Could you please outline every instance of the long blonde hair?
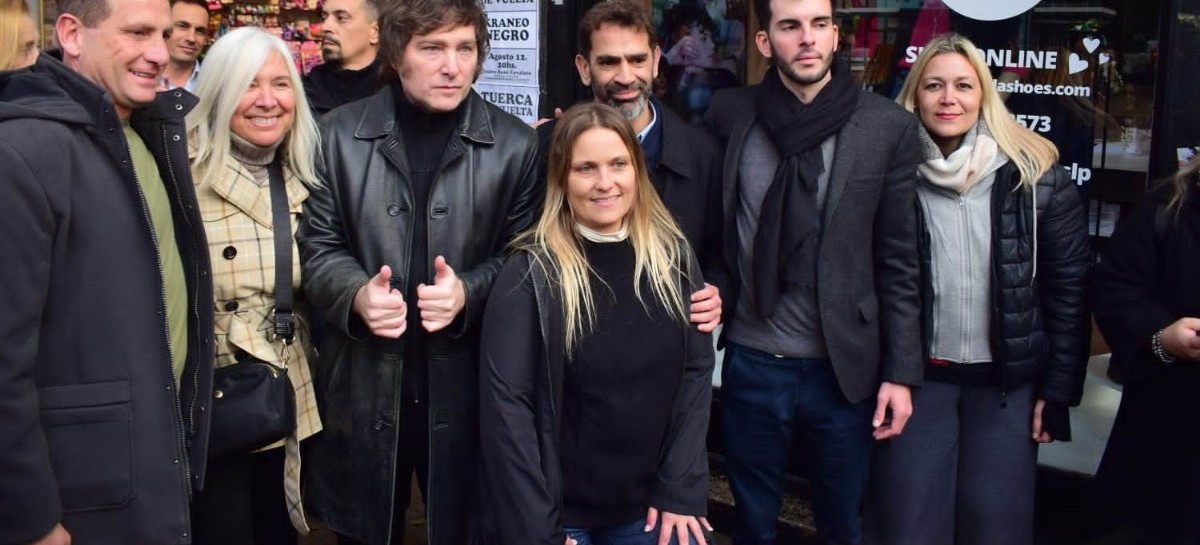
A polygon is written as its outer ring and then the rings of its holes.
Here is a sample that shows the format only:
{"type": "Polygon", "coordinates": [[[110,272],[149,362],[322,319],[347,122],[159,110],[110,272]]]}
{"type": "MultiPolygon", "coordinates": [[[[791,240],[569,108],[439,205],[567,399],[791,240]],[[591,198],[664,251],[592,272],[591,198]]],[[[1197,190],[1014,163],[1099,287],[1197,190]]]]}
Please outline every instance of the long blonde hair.
{"type": "Polygon", "coordinates": [[[20,28],[25,18],[30,17],[28,7],[24,0],[0,0],[0,71],[15,69],[16,65],[21,59],[21,55],[19,39],[20,28]]]}
{"type": "Polygon", "coordinates": [[[981,52],[969,39],[957,34],[943,34],[933,38],[919,55],[905,81],[896,102],[911,112],[916,112],[916,94],[923,74],[931,59],[939,55],[954,53],[963,55],[973,67],[979,80],[982,92],[981,115],[1001,151],[1015,163],[1021,174],[1020,184],[1028,188],[1033,188],[1040,177],[1056,165],[1059,157],[1058,150],[1052,142],[1017,123],[1005,106],[981,52]]]}
{"type": "Polygon", "coordinates": [[[647,279],[655,301],[682,322],[687,323],[687,313],[679,280],[686,246],[684,236],[649,180],[641,147],[628,121],[614,107],[594,102],[573,106],[558,121],[552,135],[549,154],[545,204],[539,222],[513,242],[517,248],[529,251],[536,263],[556,279],[565,315],[566,349],[568,353],[590,332],[595,320],[595,308],[590,278],[594,271],[583,253],[582,240],[575,227],[576,223],[567,199],[567,188],[574,145],[583,133],[594,128],[612,130],[618,134],[629,152],[635,169],[635,196],[631,209],[625,219],[635,257],[634,284],[635,294],[645,308],[649,305],[641,290],[642,278],[647,279]]]}
{"type": "Polygon", "coordinates": [[[1187,192],[1200,189],[1200,157],[1200,153],[1198,153],[1181,167],[1171,179],[1173,187],[1172,195],[1167,208],[1178,214],[1182,208],[1182,203],[1187,192]]]}
{"type": "Polygon", "coordinates": [[[272,54],[280,55],[288,69],[289,78],[295,97],[293,124],[279,147],[291,172],[307,185],[317,186],[316,162],[320,153],[318,128],[308,104],[301,79],[286,44],[280,39],[256,27],[242,27],[233,30],[216,41],[208,52],[196,86],[199,102],[186,118],[189,141],[197,149],[191,163],[196,184],[211,183],[224,174],[224,165],[230,154],[232,138],[231,121],[241,99],[260,69],[272,54]]]}

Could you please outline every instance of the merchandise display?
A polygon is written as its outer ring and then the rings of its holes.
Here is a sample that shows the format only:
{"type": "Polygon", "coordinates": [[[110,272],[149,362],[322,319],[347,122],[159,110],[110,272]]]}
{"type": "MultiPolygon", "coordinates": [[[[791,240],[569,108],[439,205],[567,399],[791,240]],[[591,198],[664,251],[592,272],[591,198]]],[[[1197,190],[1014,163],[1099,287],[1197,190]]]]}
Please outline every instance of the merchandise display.
{"type": "Polygon", "coordinates": [[[242,26],[259,26],[283,39],[288,44],[297,68],[306,75],[315,65],[321,64],[320,43],[322,32],[321,6],[324,0],[270,0],[266,2],[214,1],[208,2],[211,15],[210,27],[217,38],[234,28],[242,26]]]}

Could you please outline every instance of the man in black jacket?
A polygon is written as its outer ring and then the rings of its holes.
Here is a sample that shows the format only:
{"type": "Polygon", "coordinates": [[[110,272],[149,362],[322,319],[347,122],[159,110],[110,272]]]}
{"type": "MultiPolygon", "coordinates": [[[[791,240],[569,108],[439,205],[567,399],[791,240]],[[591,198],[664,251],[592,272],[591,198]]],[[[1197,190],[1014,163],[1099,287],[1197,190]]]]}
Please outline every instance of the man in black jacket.
{"type": "Polygon", "coordinates": [[[833,62],[838,36],[830,0],[758,0],[756,7],[764,27],[756,36],[757,49],[774,64],[760,85],[717,92],[707,118],[725,151],[723,206],[729,237],[724,245],[726,269],[738,273],[727,289],[729,305],[722,397],[724,451],[736,504],[738,544],[773,544],[782,477],[795,433],[805,441],[817,530],[824,543],[859,543],[859,511],[866,484],[872,442],[900,434],[911,412],[910,388],[922,382],[918,287],[918,258],[914,199],[918,153],[916,117],[883,98],[858,89],[845,68],[833,62]]]}
{"type": "Polygon", "coordinates": [[[304,78],[304,87],[310,106],[316,115],[320,116],[339,106],[371,96],[383,86],[381,78],[382,60],[378,57],[379,39],[379,9],[375,0],[326,0],[322,6],[322,19],[323,23],[322,52],[323,64],[314,67],[304,78]]]}
{"type": "Polygon", "coordinates": [[[469,543],[477,497],[478,393],[478,322],[509,240],[529,226],[543,200],[534,174],[537,151],[534,132],[514,117],[483,100],[470,86],[480,73],[488,45],[487,22],[476,0],[411,0],[382,6],[380,54],[390,67],[390,84],[372,97],[335,110],[322,120],[324,171],[321,187],[312,190],[299,237],[305,292],[328,324],[316,383],[324,431],[314,444],[308,492],[315,515],[346,540],[380,545],[402,541],[411,476],[415,472],[425,492],[429,544],[458,545],[469,543]]]}
{"type": "MultiPolygon", "coordinates": [[[[642,145],[650,178],[660,197],[675,218],[701,264],[707,282],[705,288],[692,295],[692,320],[704,332],[711,332],[720,321],[721,300],[718,289],[724,275],[719,268],[721,251],[720,158],[715,140],[702,129],[689,125],[651,94],[652,81],[658,72],[661,54],[652,20],[645,8],[633,0],[615,0],[595,4],[580,20],[578,52],[575,62],[582,83],[591,88],[595,100],[617,107],[631,123],[642,145]]],[[[540,159],[539,174],[541,185],[545,187],[550,142],[556,119],[537,125],[540,159]]]]}
{"type": "Polygon", "coordinates": [[[0,325],[0,543],[191,543],[188,510],[191,493],[202,485],[206,457],[213,348],[212,294],[206,245],[187,160],[184,117],[196,99],[180,89],[155,95],[168,54],[162,34],[172,25],[167,0],[65,0],[55,26],[64,61],[43,54],[31,70],[0,75],[0,234],[0,299],[6,304],[0,325]]]}

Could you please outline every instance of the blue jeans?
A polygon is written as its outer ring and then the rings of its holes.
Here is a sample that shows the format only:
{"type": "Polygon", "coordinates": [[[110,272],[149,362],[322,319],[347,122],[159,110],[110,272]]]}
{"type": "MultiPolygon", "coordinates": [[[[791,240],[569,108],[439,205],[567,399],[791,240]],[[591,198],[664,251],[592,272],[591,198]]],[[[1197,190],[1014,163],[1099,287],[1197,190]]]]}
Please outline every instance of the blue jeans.
{"type": "MultiPolygon", "coordinates": [[[[649,532],[644,531],[645,519],[639,519],[629,523],[605,528],[589,530],[569,528],[565,529],[567,536],[575,540],[578,545],[657,545],[659,536],[659,527],[649,532]]],[[[678,538],[673,535],[668,545],[679,545],[678,538]]],[[[693,540],[693,536],[688,536],[693,540]]]]}
{"type": "Polygon", "coordinates": [[[799,454],[811,486],[813,509],[819,538],[825,543],[858,544],[863,540],[859,515],[868,476],[873,443],[871,421],[874,397],[852,404],[843,395],[828,359],[782,358],[731,342],[726,348],[722,379],[722,432],[728,472],[735,501],[736,527],[733,541],[738,545],[772,545],[776,538],[776,523],[781,507],[783,475],[789,464],[794,434],[799,431],[803,449],[799,454]]]}

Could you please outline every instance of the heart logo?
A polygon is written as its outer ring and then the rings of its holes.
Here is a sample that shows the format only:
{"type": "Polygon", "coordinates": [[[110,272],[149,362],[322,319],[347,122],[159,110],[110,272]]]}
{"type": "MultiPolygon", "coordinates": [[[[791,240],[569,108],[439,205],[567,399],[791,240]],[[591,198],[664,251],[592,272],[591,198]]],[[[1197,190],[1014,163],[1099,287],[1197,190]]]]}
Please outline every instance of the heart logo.
{"type": "Polygon", "coordinates": [[[1089,54],[1094,52],[1100,46],[1101,40],[1096,37],[1090,36],[1084,38],[1082,42],[1085,48],[1089,54]]]}
{"type": "Polygon", "coordinates": [[[1085,70],[1089,67],[1088,61],[1081,58],[1075,53],[1071,53],[1069,60],[1069,74],[1076,74],[1085,70]]]}
{"type": "Polygon", "coordinates": [[[1110,60],[1110,55],[1107,53],[1101,53],[1099,56],[1098,63],[1101,65],[1107,64],[1110,60]]]}

